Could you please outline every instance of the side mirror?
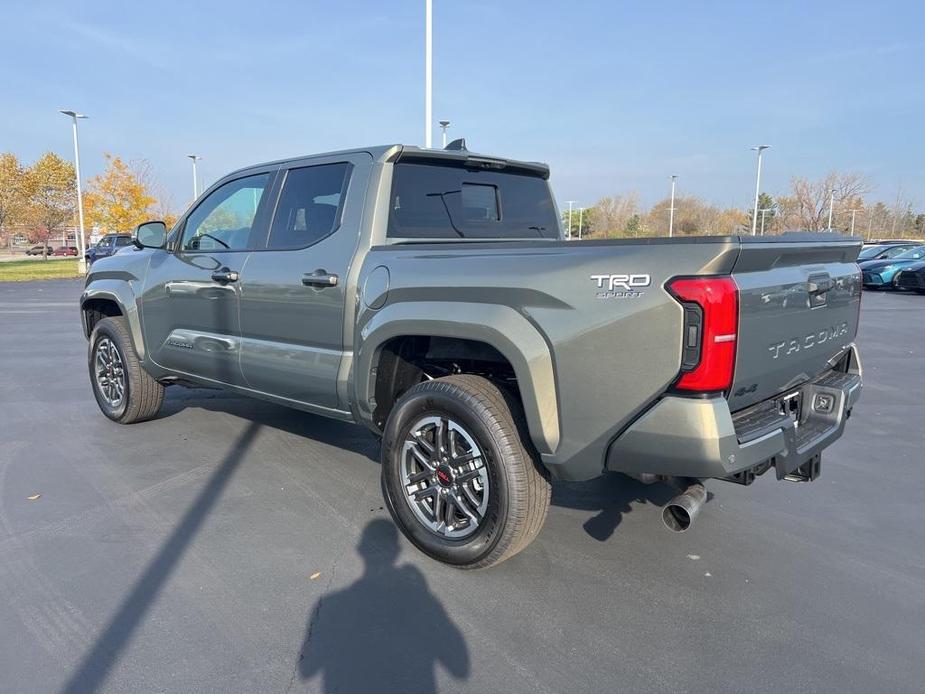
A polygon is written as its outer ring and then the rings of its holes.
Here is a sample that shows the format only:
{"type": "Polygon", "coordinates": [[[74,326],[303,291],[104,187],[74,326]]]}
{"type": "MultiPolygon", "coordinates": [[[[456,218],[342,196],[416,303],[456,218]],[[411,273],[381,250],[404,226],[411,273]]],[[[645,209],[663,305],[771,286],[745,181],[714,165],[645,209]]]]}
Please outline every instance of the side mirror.
{"type": "Polygon", "coordinates": [[[132,240],[133,244],[138,248],[163,248],[166,240],[167,230],[165,223],[162,221],[151,221],[139,225],[134,232],[132,240]]]}

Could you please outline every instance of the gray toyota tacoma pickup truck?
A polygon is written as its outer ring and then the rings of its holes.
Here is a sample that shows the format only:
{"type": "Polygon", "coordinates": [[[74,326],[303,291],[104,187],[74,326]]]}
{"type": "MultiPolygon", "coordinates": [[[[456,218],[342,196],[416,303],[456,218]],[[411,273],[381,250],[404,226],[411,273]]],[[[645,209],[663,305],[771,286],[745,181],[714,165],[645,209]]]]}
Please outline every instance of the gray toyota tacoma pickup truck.
{"type": "Polygon", "coordinates": [[[391,516],[412,543],[436,559],[464,568],[492,566],[526,547],[544,524],[552,480],[586,480],[614,470],[646,482],[671,481],[681,492],[663,511],[667,526],[683,531],[698,513],[706,496],[702,484],[709,477],[744,484],[772,469],[779,480],[810,481],[818,476],[821,451],[840,437],[861,389],[861,367],[854,344],[860,305],[859,240],[825,234],[766,237],[719,236],[565,242],[545,165],[477,155],[458,142],[443,151],[396,145],[331,153],[257,165],[228,174],[204,193],[169,231],[161,221],[141,224],[134,234],[134,249],[93,263],[80,303],[84,331],[89,340],[89,375],[96,401],[107,418],[126,424],[154,418],[170,384],[219,387],[333,418],[361,423],[381,436],[382,488],[391,516]]]}

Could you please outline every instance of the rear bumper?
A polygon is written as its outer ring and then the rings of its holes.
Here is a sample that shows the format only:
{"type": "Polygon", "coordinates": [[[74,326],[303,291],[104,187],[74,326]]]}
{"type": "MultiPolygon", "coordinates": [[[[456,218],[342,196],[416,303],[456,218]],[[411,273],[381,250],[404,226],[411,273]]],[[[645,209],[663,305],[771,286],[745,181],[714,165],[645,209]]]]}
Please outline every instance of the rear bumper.
{"type": "Polygon", "coordinates": [[[852,344],[848,371],[830,371],[790,392],[799,392],[802,399],[802,410],[799,423],[793,417],[780,413],[780,399],[771,399],[734,414],[730,412],[726,399],[721,397],[700,399],[666,396],[641,417],[610,445],[606,460],[606,469],[632,474],[644,474],[704,478],[726,478],[745,483],[773,467],[779,480],[785,477],[800,477],[807,465],[816,466],[820,452],[841,436],[852,408],[859,398],[862,386],[861,369],[856,350],[852,344]]]}

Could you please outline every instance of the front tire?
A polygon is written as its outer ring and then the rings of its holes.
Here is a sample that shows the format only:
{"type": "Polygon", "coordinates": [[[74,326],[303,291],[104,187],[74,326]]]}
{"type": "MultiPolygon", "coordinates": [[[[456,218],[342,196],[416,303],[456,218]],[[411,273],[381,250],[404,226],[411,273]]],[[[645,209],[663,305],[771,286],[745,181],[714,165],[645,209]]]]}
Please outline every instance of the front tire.
{"type": "Polygon", "coordinates": [[[405,393],[392,409],[382,439],[382,489],[391,515],[406,537],[423,552],[440,561],[461,568],[472,569],[493,566],[521,551],[536,537],[544,522],[549,506],[551,489],[547,473],[536,463],[536,455],[528,436],[520,403],[485,377],[470,375],[455,375],[418,384],[405,393]]]}
{"type": "Polygon", "coordinates": [[[91,383],[96,400],[103,414],[112,420],[122,424],[130,424],[154,418],[160,410],[164,397],[164,387],[150,376],[142,367],[136,354],[126,322],[123,317],[108,317],[100,320],[95,326],[90,339],[88,364],[91,383]]]}

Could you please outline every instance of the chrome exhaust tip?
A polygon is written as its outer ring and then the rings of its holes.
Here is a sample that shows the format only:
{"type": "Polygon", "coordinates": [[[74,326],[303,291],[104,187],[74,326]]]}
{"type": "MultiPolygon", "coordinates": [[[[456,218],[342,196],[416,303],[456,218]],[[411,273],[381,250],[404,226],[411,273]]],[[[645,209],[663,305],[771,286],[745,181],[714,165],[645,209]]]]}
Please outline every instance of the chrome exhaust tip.
{"type": "Polygon", "coordinates": [[[670,500],[663,510],[662,517],[665,527],[674,532],[684,532],[689,528],[699,514],[701,509],[707,498],[706,490],[700,482],[693,482],[682,493],[670,500]]]}

